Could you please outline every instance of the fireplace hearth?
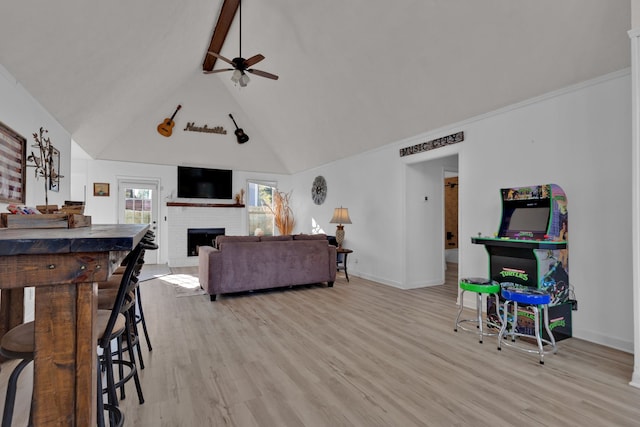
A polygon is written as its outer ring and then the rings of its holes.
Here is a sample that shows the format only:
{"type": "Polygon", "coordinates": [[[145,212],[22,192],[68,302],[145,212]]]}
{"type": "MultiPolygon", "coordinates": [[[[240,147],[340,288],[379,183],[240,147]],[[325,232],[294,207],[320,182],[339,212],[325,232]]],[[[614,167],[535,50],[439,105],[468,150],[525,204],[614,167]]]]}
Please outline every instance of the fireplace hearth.
{"type": "Polygon", "coordinates": [[[215,239],[219,235],[225,235],[225,228],[187,228],[187,256],[198,256],[198,250],[200,246],[214,246],[215,239]]]}

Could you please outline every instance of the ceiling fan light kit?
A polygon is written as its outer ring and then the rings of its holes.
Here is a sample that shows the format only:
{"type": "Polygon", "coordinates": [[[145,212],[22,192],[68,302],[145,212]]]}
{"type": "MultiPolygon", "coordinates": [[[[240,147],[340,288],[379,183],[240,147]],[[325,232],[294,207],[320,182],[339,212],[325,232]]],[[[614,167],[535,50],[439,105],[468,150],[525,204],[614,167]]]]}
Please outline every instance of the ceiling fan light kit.
{"type": "Polygon", "coordinates": [[[242,87],[246,87],[250,79],[247,74],[246,75],[243,71],[237,70],[236,69],[232,75],[231,79],[235,84],[239,84],[242,87]]]}
{"type": "Polygon", "coordinates": [[[239,81],[242,74],[242,72],[238,70],[235,70],[232,75],[231,80],[235,83],[237,84],[239,81]]]}
{"type": "Polygon", "coordinates": [[[241,0],[238,5],[239,9],[239,56],[230,60],[216,52],[209,51],[208,54],[225,62],[234,67],[232,68],[220,69],[208,71],[204,71],[205,74],[218,73],[218,72],[233,71],[231,78],[234,84],[238,84],[242,87],[246,87],[250,80],[246,72],[274,80],[278,80],[278,76],[274,74],[259,70],[249,68],[266,58],[261,54],[257,54],[247,59],[243,58],[241,52],[242,15],[241,0]]]}

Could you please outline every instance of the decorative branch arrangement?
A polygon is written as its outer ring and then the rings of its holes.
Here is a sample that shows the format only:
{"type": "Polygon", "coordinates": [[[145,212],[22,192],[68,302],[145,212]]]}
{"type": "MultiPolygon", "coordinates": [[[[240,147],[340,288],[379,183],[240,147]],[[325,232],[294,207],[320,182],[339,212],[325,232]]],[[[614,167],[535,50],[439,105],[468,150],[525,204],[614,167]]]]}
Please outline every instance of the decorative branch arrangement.
{"type": "Polygon", "coordinates": [[[235,202],[237,205],[244,204],[244,198],[245,190],[242,188],[241,188],[239,193],[236,194],[234,198],[235,202]]]}
{"type": "Polygon", "coordinates": [[[49,131],[41,127],[39,133],[33,133],[33,137],[36,142],[37,143],[31,146],[38,149],[38,156],[32,150],[27,160],[34,163],[34,165],[27,165],[35,168],[35,176],[37,179],[44,178],[45,201],[46,213],[49,213],[48,194],[49,186],[52,181],[56,181],[63,177],[55,170],[54,155],[57,151],[51,143],[50,138],[46,136],[49,131]]]}
{"type": "Polygon", "coordinates": [[[269,208],[274,215],[275,224],[281,235],[287,235],[292,233],[295,223],[293,212],[289,205],[289,200],[292,192],[287,193],[276,191],[273,194],[273,208],[269,207],[269,208]]]}

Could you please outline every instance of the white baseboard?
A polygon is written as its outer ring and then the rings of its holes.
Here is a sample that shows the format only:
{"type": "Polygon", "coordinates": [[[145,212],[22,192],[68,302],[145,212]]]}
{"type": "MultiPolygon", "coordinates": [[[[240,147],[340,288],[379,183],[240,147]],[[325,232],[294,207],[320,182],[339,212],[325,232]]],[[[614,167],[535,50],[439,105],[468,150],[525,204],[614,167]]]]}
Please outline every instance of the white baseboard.
{"type": "Polygon", "coordinates": [[[622,351],[629,353],[634,353],[634,347],[633,342],[613,337],[612,336],[578,329],[574,327],[572,331],[572,336],[576,338],[622,351]]]}

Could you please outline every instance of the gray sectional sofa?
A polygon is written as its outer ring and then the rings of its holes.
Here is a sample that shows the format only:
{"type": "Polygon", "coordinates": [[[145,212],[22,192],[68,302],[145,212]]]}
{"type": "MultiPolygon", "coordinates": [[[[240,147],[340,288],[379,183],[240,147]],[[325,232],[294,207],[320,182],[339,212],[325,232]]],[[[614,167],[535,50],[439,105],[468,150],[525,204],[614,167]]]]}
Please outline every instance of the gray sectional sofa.
{"type": "Polygon", "coordinates": [[[212,302],[216,300],[217,295],[237,292],[326,282],[332,288],[336,275],[336,248],[328,243],[326,234],[271,236],[217,236],[216,241],[217,248],[202,245],[199,249],[199,276],[200,286],[209,293],[212,302]]]}

